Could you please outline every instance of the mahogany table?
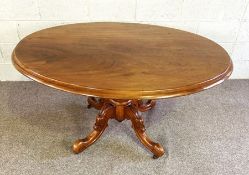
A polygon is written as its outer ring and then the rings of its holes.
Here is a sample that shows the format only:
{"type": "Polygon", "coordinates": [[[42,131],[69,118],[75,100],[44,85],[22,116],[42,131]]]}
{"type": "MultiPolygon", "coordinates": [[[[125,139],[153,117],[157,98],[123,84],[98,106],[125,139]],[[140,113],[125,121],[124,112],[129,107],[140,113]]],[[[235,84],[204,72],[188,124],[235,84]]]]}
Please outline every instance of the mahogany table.
{"type": "Polygon", "coordinates": [[[139,111],[144,112],[151,109],[155,104],[155,99],[173,97],[186,95],[207,89],[222,82],[229,77],[232,71],[232,63],[230,57],[224,49],[209,39],[187,32],[170,28],[140,24],[116,23],[88,23],[84,24],[75,24],[60,26],[42,30],[34,33],[21,40],[14,50],[12,56],[13,63],[17,70],[33,80],[54,88],[73,93],[88,96],[89,108],[93,107],[99,110],[93,130],[86,138],[77,140],[73,146],[74,153],[80,153],[95,142],[101,135],[107,126],[109,119],[115,119],[121,122],[126,119],[131,121],[134,130],[137,136],[144,146],[148,148],[153,154],[156,159],[164,154],[164,150],[161,145],[153,141],[146,135],[144,123],[139,111]]]}

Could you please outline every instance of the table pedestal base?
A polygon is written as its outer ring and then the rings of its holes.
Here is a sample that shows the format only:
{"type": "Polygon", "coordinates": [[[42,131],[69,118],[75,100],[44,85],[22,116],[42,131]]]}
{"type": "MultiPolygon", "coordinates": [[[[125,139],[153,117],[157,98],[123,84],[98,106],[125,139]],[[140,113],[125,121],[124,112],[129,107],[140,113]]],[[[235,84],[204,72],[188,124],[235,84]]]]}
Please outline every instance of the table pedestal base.
{"type": "Polygon", "coordinates": [[[120,122],[126,119],[131,121],[134,130],[137,136],[143,145],[147,148],[154,154],[153,158],[157,158],[163,155],[164,151],[163,147],[159,144],[154,142],[146,135],[144,123],[138,111],[143,112],[149,110],[155,106],[155,101],[149,100],[145,103],[141,100],[123,100],[101,99],[97,99],[93,97],[88,97],[88,104],[89,102],[88,108],[94,107],[100,111],[96,118],[96,121],[92,131],[86,138],[77,140],[73,145],[73,149],[74,153],[79,153],[83,151],[88,147],[94,143],[101,135],[104,131],[108,124],[108,119],[115,119],[120,122]]]}

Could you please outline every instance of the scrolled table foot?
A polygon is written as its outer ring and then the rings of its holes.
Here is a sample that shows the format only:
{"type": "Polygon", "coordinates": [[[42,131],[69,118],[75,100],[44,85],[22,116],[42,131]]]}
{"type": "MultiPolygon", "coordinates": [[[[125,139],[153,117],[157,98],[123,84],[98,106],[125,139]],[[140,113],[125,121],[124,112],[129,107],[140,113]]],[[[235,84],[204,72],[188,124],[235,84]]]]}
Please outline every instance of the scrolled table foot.
{"type": "Polygon", "coordinates": [[[112,106],[103,106],[102,109],[98,115],[96,119],[96,121],[93,129],[94,129],[86,138],[77,140],[73,145],[72,150],[73,148],[73,152],[77,154],[83,151],[90,146],[97,140],[98,140],[100,136],[101,136],[105,129],[108,125],[108,119],[112,117],[113,113],[114,110],[112,106]]]}
{"type": "Polygon", "coordinates": [[[91,145],[100,137],[103,132],[105,128],[104,127],[102,131],[97,131],[95,130],[90,133],[86,138],[77,140],[73,145],[73,152],[77,154],[83,151],[91,145]]]}
{"type": "Polygon", "coordinates": [[[143,120],[139,114],[137,109],[133,107],[131,107],[126,110],[127,114],[132,123],[132,126],[137,136],[143,145],[150,150],[153,154],[154,155],[153,158],[157,158],[162,156],[164,154],[164,150],[162,146],[160,144],[153,141],[149,138],[145,132],[145,128],[143,120]]]}

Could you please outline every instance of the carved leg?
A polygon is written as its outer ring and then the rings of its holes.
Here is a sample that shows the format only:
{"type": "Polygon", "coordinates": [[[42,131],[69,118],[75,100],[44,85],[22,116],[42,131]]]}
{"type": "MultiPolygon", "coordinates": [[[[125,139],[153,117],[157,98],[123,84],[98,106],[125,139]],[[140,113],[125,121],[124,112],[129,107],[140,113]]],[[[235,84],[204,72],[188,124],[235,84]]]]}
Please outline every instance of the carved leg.
{"type": "Polygon", "coordinates": [[[94,97],[88,97],[87,102],[88,100],[88,104],[87,108],[89,108],[93,107],[98,110],[99,110],[103,107],[104,103],[105,100],[103,99],[97,99],[94,97]]]}
{"type": "Polygon", "coordinates": [[[153,158],[157,158],[162,156],[164,154],[164,150],[163,147],[159,144],[154,142],[147,136],[145,132],[145,128],[143,120],[139,114],[138,115],[138,110],[136,107],[132,106],[128,107],[127,106],[126,112],[127,118],[131,120],[132,124],[132,126],[137,136],[143,145],[147,148],[154,154],[153,158]]]}
{"type": "Polygon", "coordinates": [[[150,110],[155,106],[156,102],[155,100],[149,100],[146,102],[145,103],[141,100],[136,100],[135,102],[137,107],[140,112],[145,112],[149,110],[150,110]]]}
{"type": "Polygon", "coordinates": [[[161,145],[152,141],[146,134],[144,125],[143,120],[137,111],[143,112],[149,110],[155,106],[155,101],[149,100],[145,103],[141,100],[129,100],[107,99],[97,99],[93,97],[88,98],[89,107],[93,107],[100,110],[100,112],[96,119],[96,123],[95,124],[94,129],[85,139],[80,139],[74,143],[73,148],[74,153],[80,153],[95,142],[101,135],[104,131],[108,124],[108,120],[111,118],[115,119],[120,122],[126,119],[131,120],[133,128],[142,144],[146,147],[154,154],[153,158],[158,158],[164,154],[164,150],[161,145]]]}
{"type": "Polygon", "coordinates": [[[79,153],[83,151],[88,147],[92,145],[101,135],[104,131],[107,126],[108,126],[108,122],[109,118],[113,117],[114,107],[110,105],[107,104],[102,107],[102,108],[96,119],[96,121],[95,125],[93,129],[94,129],[86,138],[77,140],[74,144],[73,147],[73,152],[75,153],[79,153]]]}

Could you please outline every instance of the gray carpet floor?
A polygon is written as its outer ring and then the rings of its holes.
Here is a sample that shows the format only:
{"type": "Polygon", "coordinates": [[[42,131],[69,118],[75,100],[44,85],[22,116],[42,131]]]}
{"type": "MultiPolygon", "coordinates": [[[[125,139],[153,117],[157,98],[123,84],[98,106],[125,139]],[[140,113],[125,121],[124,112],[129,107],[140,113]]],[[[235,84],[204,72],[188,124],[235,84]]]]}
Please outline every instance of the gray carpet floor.
{"type": "Polygon", "coordinates": [[[240,174],[249,175],[249,80],[229,80],[218,86],[206,91],[188,96],[168,99],[159,100],[155,108],[143,114],[148,135],[154,140],[160,142],[167,151],[167,155],[155,160],[151,158],[151,154],[140,144],[130,126],[130,121],[119,122],[111,120],[107,129],[100,139],[93,145],[82,153],[77,155],[72,153],[71,146],[76,139],[83,137],[92,129],[97,111],[93,109],[87,109],[86,97],[75,95],[52,89],[34,82],[0,82],[0,174],[26,174],[92,174],[112,174],[119,175],[130,174],[135,175],[168,174],[182,174],[186,175],[201,174],[218,174],[226,175],[240,174]]]}

